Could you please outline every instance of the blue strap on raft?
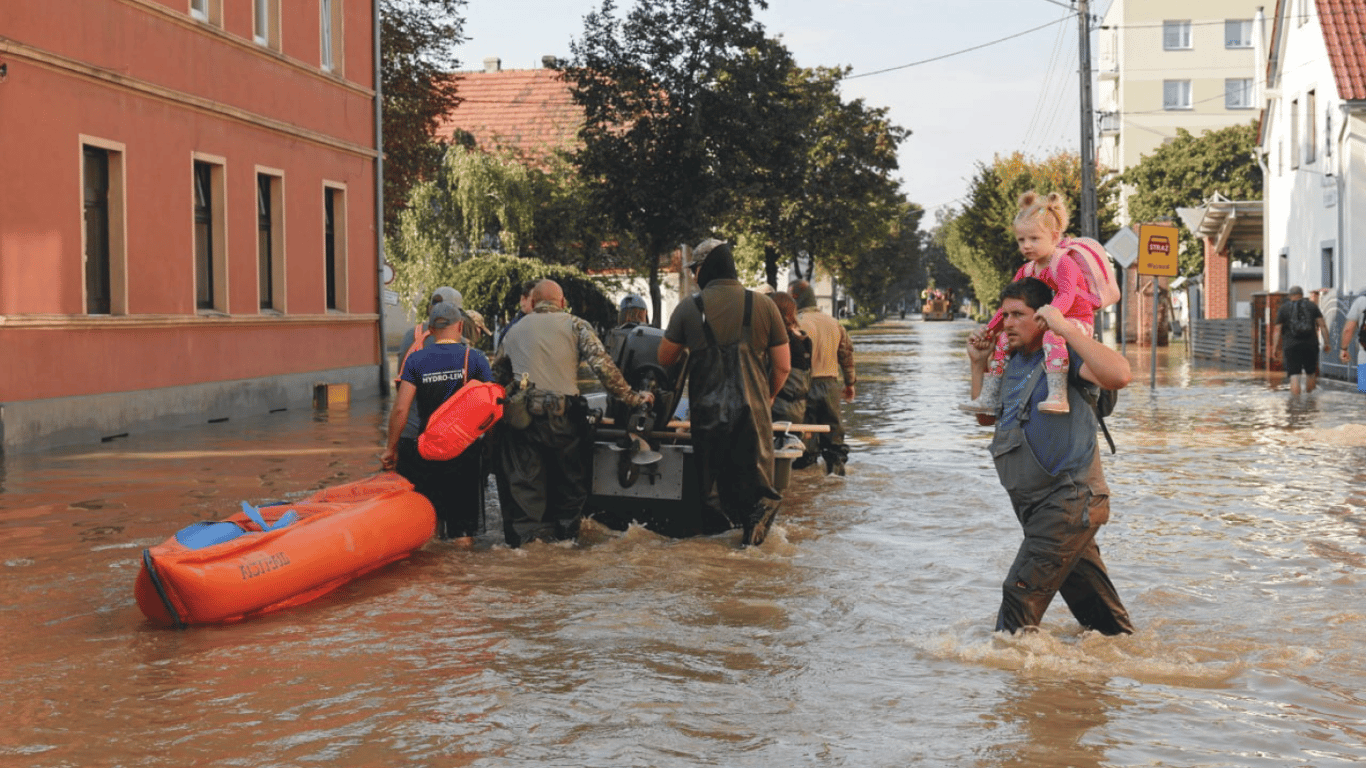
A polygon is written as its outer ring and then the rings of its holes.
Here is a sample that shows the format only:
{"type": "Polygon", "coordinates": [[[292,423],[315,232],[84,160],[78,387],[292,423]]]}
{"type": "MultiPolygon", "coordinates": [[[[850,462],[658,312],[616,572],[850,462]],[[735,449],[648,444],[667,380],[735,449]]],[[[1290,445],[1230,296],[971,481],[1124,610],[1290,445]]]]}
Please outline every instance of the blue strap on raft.
{"type": "MultiPolygon", "coordinates": [[[[233,540],[249,532],[241,525],[228,521],[202,521],[186,527],[176,533],[175,537],[178,542],[189,549],[200,549],[233,540]]],[[[260,513],[259,509],[243,501],[242,510],[253,523],[263,532],[281,529],[298,521],[297,511],[290,510],[280,517],[273,526],[267,523],[260,513]]]]}

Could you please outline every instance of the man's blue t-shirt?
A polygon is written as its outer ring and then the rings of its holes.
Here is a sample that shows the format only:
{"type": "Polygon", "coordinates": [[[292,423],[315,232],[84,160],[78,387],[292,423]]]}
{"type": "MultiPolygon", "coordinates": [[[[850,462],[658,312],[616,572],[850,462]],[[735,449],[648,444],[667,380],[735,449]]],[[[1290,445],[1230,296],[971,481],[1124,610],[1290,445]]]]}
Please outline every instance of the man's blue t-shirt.
{"type": "MultiPolygon", "coordinates": [[[[1091,419],[1089,412],[1081,413],[1080,409],[1089,408],[1085,403],[1071,402],[1072,412],[1067,414],[1052,414],[1040,412],[1038,406],[1049,394],[1046,376],[1041,374],[1031,393],[1022,392],[1033,369],[1042,364],[1045,352],[1041,350],[1032,354],[1016,353],[1008,359],[1001,385],[1002,413],[997,423],[997,429],[1002,430],[1017,427],[1020,398],[1025,398],[1030,415],[1023,428],[1025,437],[1041,466],[1052,475],[1064,470],[1074,473],[1084,472],[1089,466],[1095,453],[1095,426],[1094,422],[1077,437],[1074,419],[1091,419]]],[[[1077,379],[1082,362],[1078,355],[1069,350],[1070,377],[1077,379]]]]}
{"type": "Polygon", "coordinates": [[[492,381],[492,370],[487,358],[479,349],[469,348],[463,343],[446,343],[438,342],[413,353],[407,360],[400,379],[417,387],[414,404],[420,420],[420,431],[424,430],[432,413],[466,382],[465,357],[468,348],[468,380],[492,381]]]}

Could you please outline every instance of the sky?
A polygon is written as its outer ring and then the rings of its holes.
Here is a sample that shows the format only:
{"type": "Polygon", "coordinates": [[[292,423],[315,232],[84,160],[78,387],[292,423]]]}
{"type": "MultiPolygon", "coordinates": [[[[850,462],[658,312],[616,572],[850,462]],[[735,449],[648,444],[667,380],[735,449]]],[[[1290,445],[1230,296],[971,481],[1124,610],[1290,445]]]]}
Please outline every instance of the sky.
{"type": "MultiPolygon", "coordinates": [[[[907,198],[927,209],[927,226],[944,207],[960,206],[979,163],[990,163],[995,155],[1019,151],[1040,159],[1061,150],[1079,150],[1078,24],[1068,0],[770,0],[769,8],[756,14],[771,36],[780,36],[800,66],[850,66],[853,71],[840,90],[846,100],[861,98],[870,106],[888,108],[890,121],[912,131],[899,150],[899,177],[907,198]]],[[[545,54],[570,59],[570,42],[583,35],[583,17],[600,7],[600,0],[469,0],[464,10],[466,41],[459,50],[463,69],[478,70],[485,58],[499,57],[504,69],[536,68],[545,54]]],[[[1100,16],[1111,0],[1092,0],[1091,13],[1100,16]]],[[[618,0],[619,13],[634,6],[633,0],[618,0]]]]}

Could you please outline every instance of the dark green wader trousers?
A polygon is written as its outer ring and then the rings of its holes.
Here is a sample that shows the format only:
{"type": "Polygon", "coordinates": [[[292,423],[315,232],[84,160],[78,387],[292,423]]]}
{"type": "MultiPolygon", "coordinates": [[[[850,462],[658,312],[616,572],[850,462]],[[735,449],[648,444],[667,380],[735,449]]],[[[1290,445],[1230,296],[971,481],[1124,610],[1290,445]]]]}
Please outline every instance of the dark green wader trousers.
{"type": "MultiPolygon", "coordinates": [[[[990,447],[1000,479],[1008,493],[1025,536],[1003,585],[1003,597],[995,630],[1015,632],[1023,628],[1037,628],[1055,594],[1060,593],[1077,621],[1084,627],[1108,635],[1133,633],[1133,625],[1108,575],[1095,540],[1098,529],[1109,520],[1109,490],[1103,476],[1098,445],[1085,475],[1077,478],[1066,472],[1052,475],[1040,465],[1020,426],[996,432],[990,447]]],[[[1074,396],[1070,407],[1090,408],[1074,396]]],[[[1027,407],[1018,423],[1028,419],[1027,407]]]]}
{"type": "Polygon", "coordinates": [[[522,430],[504,428],[499,431],[497,448],[499,468],[497,479],[506,544],[517,547],[535,540],[556,541],[576,538],[589,491],[590,480],[588,458],[585,453],[585,425],[582,398],[558,396],[558,404],[543,397],[533,409],[530,426],[522,430]]]}
{"type": "Polygon", "coordinates": [[[849,452],[842,423],[841,400],[843,393],[843,386],[840,379],[835,377],[815,377],[811,381],[807,396],[807,407],[804,415],[807,423],[829,425],[829,433],[814,433],[807,442],[801,466],[811,466],[819,456],[824,459],[828,473],[835,472],[842,474],[849,452]]]}
{"type": "Polygon", "coordinates": [[[721,516],[742,527],[744,545],[761,545],[778,510],[781,495],[772,486],[774,453],[767,372],[751,347],[753,293],[747,291],[739,341],[719,346],[706,316],[700,293],[693,298],[702,314],[707,346],[690,354],[689,383],[691,433],[700,494],[712,517],[721,516]]]}

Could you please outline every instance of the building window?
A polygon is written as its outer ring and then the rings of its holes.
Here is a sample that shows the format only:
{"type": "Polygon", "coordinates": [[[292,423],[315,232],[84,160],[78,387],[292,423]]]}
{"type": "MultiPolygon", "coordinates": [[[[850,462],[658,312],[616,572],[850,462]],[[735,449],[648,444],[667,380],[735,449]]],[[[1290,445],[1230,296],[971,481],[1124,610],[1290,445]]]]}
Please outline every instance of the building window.
{"type": "Polygon", "coordinates": [[[258,235],[257,239],[259,308],[284,312],[284,263],[283,178],[277,175],[257,173],[257,203],[258,235]]]}
{"type": "Polygon", "coordinates": [[[253,32],[255,43],[277,50],[280,48],[279,13],[279,0],[253,0],[253,32]]]}
{"type": "Polygon", "coordinates": [[[84,205],[84,245],[86,310],[87,314],[110,314],[112,306],[111,291],[109,184],[109,166],[108,151],[99,148],[86,146],[83,153],[84,205]]]}
{"type": "Polygon", "coordinates": [[[225,243],[224,168],[221,164],[197,159],[193,164],[195,292],[197,310],[226,311],[227,301],[225,243]]]}
{"type": "Polygon", "coordinates": [[[1313,163],[1317,156],[1317,147],[1316,142],[1318,137],[1316,122],[1316,92],[1312,90],[1306,94],[1305,113],[1306,122],[1304,156],[1304,164],[1313,163]]]}
{"type": "Polygon", "coordinates": [[[218,26],[222,26],[222,0],[190,0],[189,14],[194,18],[218,26]]]}
{"type": "Polygon", "coordinates": [[[1191,23],[1188,19],[1180,21],[1163,21],[1163,44],[1164,50],[1187,50],[1192,48],[1191,35],[1191,23]]]}
{"type": "Polygon", "coordinates": [[[1321,247],[1321,287],[1326,288],[1333,288],[1335,284],[1333,264],[1334,258],[1334,248],[1331,246],[1321,247]]]}
{"type": "Polygon", "coordinates": [[[347,311],[348,306],[347,277],[347,228],[345,188],[326,185],[324,189],[323,211],[324,215],[324,264],[326,307],[330,310],[347,311]]]}
{"type": "Polygon", "coordinates": [[[343,18],[342,13],[343,3],[339,0],[320,0],[320,14],[321,44],[320,65],[323,70],[339,74],[342,72],[343,50],[343,18]]]}
{"type": "Polygon", "coordinates": [[[1163,110],[1178,110],[1191,109],[1191,84],[1189,80],[1168,80],[1163,82],[1163,110]]]}
{"type": "Polygon", "coordinates": [[[1299,168],[1301,151],[1299,136],[1299,101],[1297,99],[1290,101],[1290,115],[1289,119],[1290,137],[1289,145],[1290,149],[1290,164],[1292,170],[1299,168]]]}
{"type": "Polygon", "coordinates": [[[1253,107],[1253,79],[1248,78],[1225,79],[1225,109],[1249,109],[1253,107]]]}
{"type": "Polygon", "coordinates": [[[123,145],[81,136],[81,161],[83,222],[82,237],[84,303],[86,314],[127,314],[125,217],[124,196],[124,158],[123,145]]]}
{"type": "Polygon", "coordinates": [[[1225,20],[1225,46],[1229,49],[1238,49],[1251,48],[1253,44],[1252,39],[1252,20],[1241,19],[1243,20],[1225,20]]]}

